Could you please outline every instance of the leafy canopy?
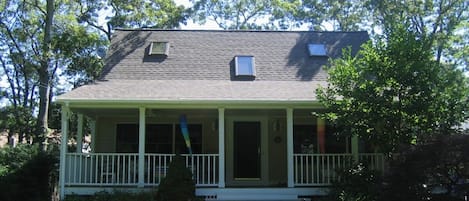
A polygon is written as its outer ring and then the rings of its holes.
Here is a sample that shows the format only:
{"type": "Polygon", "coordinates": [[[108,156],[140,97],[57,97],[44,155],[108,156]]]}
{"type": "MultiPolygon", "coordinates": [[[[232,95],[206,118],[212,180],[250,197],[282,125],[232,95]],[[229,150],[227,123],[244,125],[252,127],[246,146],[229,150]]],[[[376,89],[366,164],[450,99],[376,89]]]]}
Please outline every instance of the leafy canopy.
{"type": "Polygon", "coordinates": [[[433,51],[426,46],[426,38],[419,38],[413,33],[403,28],[397,28],[388,37],[374,44],[368,42],[356,56],[352,56],[350,51],[345,51],[343,57],[332,61],[328,69],[328,87],[318,89],[318,99],[328,109],[322,116],[336,124],[339,128],[341,134],[348,135],[356,135],[368,141],[373,145],[378,145],[381,152],[392,152],[401,144],[417,143],[424,142],[427,136],[447,133],[455,129],[467,117],[469,88],[468,81],[461,70],[452,65],[440,63],[434,60],[433,51]]]}

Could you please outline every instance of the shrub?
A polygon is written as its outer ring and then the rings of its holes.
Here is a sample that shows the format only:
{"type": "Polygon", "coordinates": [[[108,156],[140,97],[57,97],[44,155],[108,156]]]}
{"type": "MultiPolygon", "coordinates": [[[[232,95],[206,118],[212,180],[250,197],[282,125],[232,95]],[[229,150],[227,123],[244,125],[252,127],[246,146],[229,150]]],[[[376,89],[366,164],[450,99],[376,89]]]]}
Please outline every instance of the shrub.
{"type": "Polygon", "coordinates": [[[379,194],[381,190],[381,178],[380,173],[376,171],[370,170],[365,166],[360,163],[344,169],[338,171],[339,176],[342,180],[335,182],[328,196],[323,200],[330,201],[374,201],[378,200],[379,194]]]}
{"type": "Polygon", "coordinates": [[[412,201],[429,200],[448,201],[463,200],[464,196],[469,192],[469,185],[467,182],[469,178],[469,148],[467,144],[469,141],[469,135],[454,134],[450,135],[439,136],[429,141],[424,144],[407,147],[401,150],[399,157],[392,161],[389,174],[385,179],[386,183],[388,184],[384,190],[382,198],[383,201],[394,201],[407,200],[412,201]]]}
{"type": "Polygon", "coordinates": [[[185,166],[184,159],[180,155],[176,155],[173,159],[169,166],[168,173],[166,177],[162,180],[158,188],[157,197],[157,201],[182,201],[195,200],[195,184],[193,180],[191,171],[185,166]]]}
{"type": "Polygon", "coordinates": [[[37,145],[20,145],[14,148],[6,147],[0,150],[0,168],[2,171],[0,177],[0,189],[2,189],[2,193],[0,193],[0,200],[5,201],[14,201],[18,200],[27,201],[42,201],[51,200],[52,191],[56,183],[57,173],[57,158],[55,152],[49,152],[41,151],[37,145]]]}

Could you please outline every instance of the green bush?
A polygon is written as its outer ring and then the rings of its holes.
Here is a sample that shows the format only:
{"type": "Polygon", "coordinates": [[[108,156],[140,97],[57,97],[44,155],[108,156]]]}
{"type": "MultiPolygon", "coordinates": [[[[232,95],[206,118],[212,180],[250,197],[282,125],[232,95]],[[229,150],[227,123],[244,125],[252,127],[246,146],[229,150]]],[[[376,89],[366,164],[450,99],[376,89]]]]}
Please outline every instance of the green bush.
{"type": "Polygon", "coordinates": [[[56,152],[49,152],[41,151],[37,145],[20,145],[14,148],[8,147],[2,148],[0,151],[0,188],[2,192],[0,195],[0,200],[5,201],[15,201],[19,200],[26,201],[47,201],[51,200],[52,193],[57,181],[57,161],[56,152]]]}
{"type": "Polygon", "coordinates": [[[328,201],[377,201],[381,191],[381,186],[382,180],[379,172],[367,169],[367,167],[360,163],[352,166],[352,167],[343,169],[338,171],[339,176],[342,180],[335,182],[328,196],[323,200],[328,201]]]}
{"type": "Polygon", "coordinates": [[[158,188],[157,197],[157,201],[181,201],[196,200],[195,193],[195,184],[192,177],[192,173],[190,171],[185,165],[184,159],[178,155],[173,158],[173,159],[169,166],[168,173],[166,177],[162,180],[158,188]]]}

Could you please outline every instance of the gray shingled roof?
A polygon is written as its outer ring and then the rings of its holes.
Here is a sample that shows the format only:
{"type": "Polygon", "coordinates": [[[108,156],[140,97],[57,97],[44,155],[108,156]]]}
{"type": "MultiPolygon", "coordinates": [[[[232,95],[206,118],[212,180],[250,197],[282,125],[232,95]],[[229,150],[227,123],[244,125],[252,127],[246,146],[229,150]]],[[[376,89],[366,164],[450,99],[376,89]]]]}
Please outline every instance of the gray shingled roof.
{"type": "Polygon", "coordinates": [[[326,84],[327,75],[320,67],[327,63],[327,57],[309,57],[307,47],[307,43],[320,43],[326,45],[328,56],[334,58],[340,56],[343,48],[351,46],[353,53],[357,52],[361,44],[369,39],[367,32],[311,32],[303,31],[297,32],[275,31],[208,31],[186,30],[116,30],[106,57],[104,70],[100,81],[94,84],[83,86],[58,97],[58,101],[88,100],[92,101],[107,100],[239,100],[315,100],[315,90],[317,86],[326,84]],[[255,57],[256,77],[250,80],[242,80],[234,76],[233,58],[237,55],[251,55],[255,57]],[[169,55],[165,57],[148,56],[148,50],[152,41],[166,41],[170,43],[169,55]]]}

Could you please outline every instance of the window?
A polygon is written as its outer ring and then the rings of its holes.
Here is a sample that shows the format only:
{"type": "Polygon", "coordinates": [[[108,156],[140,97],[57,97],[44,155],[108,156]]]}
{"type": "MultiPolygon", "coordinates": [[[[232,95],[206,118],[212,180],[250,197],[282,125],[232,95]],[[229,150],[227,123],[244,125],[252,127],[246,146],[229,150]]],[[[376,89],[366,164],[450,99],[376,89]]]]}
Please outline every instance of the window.
{"type": "MultiPolygon", "coordinates": [[[[179,124],[147,124],[146,126],[145,153],[165,153],[169,154],[174,153],[186,154],[188,151],[181,133],[179,124]]],[[[119,153],[138,153],[138,124],[118,124],[116,127],[116,151],[119,153]]],[[[192,153],[201,153],[202,149],[202,124],[189,124],[188,127],[189,133],[191,140],[192,153]]]]}
{"type": "Polygon", "coordinates": [[[149,50],[149,55],[166,55],[166,57],[169,53],[169,43],[167,42],[151,42],[151,44],[149,50]]]}
{"type": "Polygon", "coordinates": [[[311,56],[327,56],[326,52],[326,48],[324,44],[308,44],[308,49],[310,57],[311,56]]]}
{"type": "MultiPolygon", "coordinates": [[[[294,153],[300,153],[307,154],[316,153],[320,153],[317,130],[317,125],[311,124],[307,125],[294,125],[293,129],[294,153]]],[[[349,153],[350,151],[348,147],[350,143],[348,138],[343,137],[335,135],[335,127],[328,125],[326,125],[325,136],[325,153],[349,153]]]]}
{"type": "Polygon", "coordinates": [[[136,124],[118,124],[116,127],[116,150],[121,153],[134,153],[138,152],[138,125],[136,124]]]}
{"type": "Polygon", "coordinates": [[[236,56],[235,59],[235,70],[236,76],[255,76],[256,73],[255,72],[254,57],[252,56],[236,56]]]}
{"type": "Polygon", "coordinates": [[[317,153],[318,146],[317,145],[317,126],[315,125],[294,125],[294,153],[317,153]]]}

